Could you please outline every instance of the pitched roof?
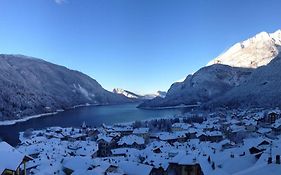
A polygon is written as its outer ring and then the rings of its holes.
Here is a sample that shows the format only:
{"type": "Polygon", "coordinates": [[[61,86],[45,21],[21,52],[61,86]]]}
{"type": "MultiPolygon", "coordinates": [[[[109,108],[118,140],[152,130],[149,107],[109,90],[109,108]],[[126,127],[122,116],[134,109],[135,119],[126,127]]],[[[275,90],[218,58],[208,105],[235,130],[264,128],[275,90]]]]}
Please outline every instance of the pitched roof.
{"type": "Polygon", "coordinates": [[[25,155],[21,153],[13,147],[6,142],[0,142],[0,175],[6,169],[12,170],[15,171],[19,167],[23,160],[25,156],[25,155]]]}
{"type": "Polygon", "coordinates": [[[144,144],[144,142],[145,142],[143,138],[135,135],[128,135],[130,136],[125,136],[121,138],[118,142],[118,145],[122,145],[124,144],[129,145],[133,145],[134,143],[139,144],[144,144]]]}
{"type": "Polygon", "coordinates": [[[148,165],[132,162],[127,161],[123,161],[119,163],[118,162],[119,167],[127,174],[134,175],[149,175],[152,170],[153,167],[148,165]]]}

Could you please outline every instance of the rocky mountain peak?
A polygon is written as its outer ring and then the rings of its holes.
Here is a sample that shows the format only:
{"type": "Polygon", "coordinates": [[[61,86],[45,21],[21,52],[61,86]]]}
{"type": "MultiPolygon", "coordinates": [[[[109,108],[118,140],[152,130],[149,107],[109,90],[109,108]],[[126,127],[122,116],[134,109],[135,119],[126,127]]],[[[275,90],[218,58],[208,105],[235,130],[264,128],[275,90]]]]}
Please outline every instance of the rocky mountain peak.
{"type": "Polygon", "coordinates": [[[277,30],[276,32],[272,33],[263,32],[259,33],[253,37],[241,42],[235,44],[226,51],[208,63],[207,66],[215,64],[223,64],[228,65],[233,67],[254,68],[261,67],[259,66],[267,65],[271,60],[277,56],[280,51],[281,41],[281,30],[277,30]]]}

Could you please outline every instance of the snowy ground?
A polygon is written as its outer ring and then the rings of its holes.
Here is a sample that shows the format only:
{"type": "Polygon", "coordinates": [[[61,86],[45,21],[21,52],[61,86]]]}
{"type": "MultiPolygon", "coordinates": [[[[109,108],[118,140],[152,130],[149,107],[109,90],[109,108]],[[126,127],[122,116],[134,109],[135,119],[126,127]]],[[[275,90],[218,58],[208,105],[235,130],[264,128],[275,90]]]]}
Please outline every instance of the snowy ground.
{"type": "Polygon", "coordinates": [[[52,115],[57,114],[57,112],[53,112],[51,113],[47,113],[35,115],[25,117],[20,119],[10,120],[0,121],[0,126],[7,125],[13,125],[20,122],[24,122],[34,118],[36,118],[52,115]]]}
{"type": "MultiPolygon", "coordinates": [[[[207,116],[197,116],[192,122],[190,118],[168,119],[158,119],[133,123],[119,124],[111,126],[104,125],[99,128],[88,128],[85,124],[80,128],[66,128],[54,127],[36,131],[20,133],[21,144],[16,148],[22,153],[27,154],[35,159],[27,163],[27,167],[30,174],[64,174],[67,172],[72,172],[72,174],[126,174],[139,175],[155,173],[160,174],[166,173],[171,174],[175,174],[176,170],[182,167],[200,165],[200,168],[204,175],[244,175],[249,174],[262,175],[266,174],[273,175],[281,171],[281,166],[278,160],[277,160],[281,153],[281,139],[280,135],[275,133],[275,129],[281,126],[280,119],[278,119],[273,123],[266,123],[266,118],[271,111],[262,111],[255,110],[251,111],[236,111],[212,113],[207,116]],[[110,150],[105,155],[101,155],[102,152],[110,150]],[[269,157],[272,157],[272,163],[268,163],[269,157]],[[203,118],[202,122],[197,118],[203,118]]],[[[281,118],[279,110],[275,110],[277,118],[281,118]]]]}

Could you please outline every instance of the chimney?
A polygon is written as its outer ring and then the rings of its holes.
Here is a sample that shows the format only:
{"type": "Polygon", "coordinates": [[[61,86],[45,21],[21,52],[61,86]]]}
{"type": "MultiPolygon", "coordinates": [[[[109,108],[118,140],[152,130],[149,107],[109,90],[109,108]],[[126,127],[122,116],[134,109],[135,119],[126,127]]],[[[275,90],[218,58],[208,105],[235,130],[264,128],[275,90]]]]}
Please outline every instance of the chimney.
{"type": "Polygon", "coordinates": [[[268,160],[268,164],[271,164],[272,162],[272,157],[269,157],[268,160]]]}
{"type": "Polygon", "coordinates": [[[215,163],[213,161],[211,166],[214,171],[215,169],[215,163]]]}
{"type": "Polygon", "coordinates": [[[280,155],[276,155],[276,164],[280,164],[280,155]]]}

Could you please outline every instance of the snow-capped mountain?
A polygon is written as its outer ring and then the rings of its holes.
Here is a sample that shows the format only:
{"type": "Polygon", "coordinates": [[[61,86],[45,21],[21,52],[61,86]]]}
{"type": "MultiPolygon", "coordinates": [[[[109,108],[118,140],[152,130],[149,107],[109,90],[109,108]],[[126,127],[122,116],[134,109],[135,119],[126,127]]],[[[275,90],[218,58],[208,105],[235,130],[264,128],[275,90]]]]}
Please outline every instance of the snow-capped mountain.
{"type": "Polygon", "coordinates": [[[50,63],[40,59],[19,55],[10,55],[0,54],[0,120],[20,118],[26,116],[55,111],[58,109],[63,109],[82,104],[115,104],[119,103],[130,102],[131,99],[105,90],[97,81],[86,75],[80,72],[68,69],[68,68],[50,63]]]}
{"type": "Polygon", "coordinates": [[[165,97],[167,94],[167,92],[163,91],[157,91],[156,94],[158,97],[165,98],[165,97]]]}
{"type": "Polygon", "coordinates": [[[253,37],[242,42],[237,43],[230,48],[219,56],[213,60],[208,63],[207,66],[215,64],[223,64],[235,67],[254,68],[261,67],[259,66],[267,65],[271,60],[277,56],[280,51],[281,41],[281,30],[277,30],[276,32],[272,33],[262,32],[253,37]]]}
{"type": "Polygon", "coordinates": [[[137,99],[143,96],[139,95],[138,95],[132,92],[119,88],[114,88],[113,91],[113,93],[118,94],[125,96],[129,98],[137,99]]]}
{"type": "Polygon", "coordinates": [[[156,97],[160,97],[164,98],[166,96],[166,92],[164,91],[158,91],[154,94],[150,94],[140,95],[127,90],[125,90],[121,88],[114,88],[113,91],[113,93],[122,95],[132,99],[147,100],[152,99],[156,97]]]}
{"type": "Polygon", "coordinates": [[[146,94],[142,96],[142,98],[147,100],[152,99],[158,97],[164,98],[166,96],[167,92],[163,91],[157,91],[156,93],[146,94]]]}
{"type": "Polygon", "coordinates": [[[281,96],[277,87],[280,87],[281,79],[275,76],[281,75],[281,73],[277,67],[281,65],[281,61],[275,61],[278,57],[281,45],[281,31],[279,30],[270,34],[265,32],[261,32],[254,37],[236,44],[220,56],[208,63],[208,66],[202,68],[193,74],[188,76],[183,82],[175,82],[169,89],[165,98],[157,98],[144,102],[139,106],[144,108],[174,106],[180,105],[209,104],[219,106],[224,104],[224,102],[229,102],[226,104],[237,104],[236,101],[243,105],[249,98],[249,103],[261,104],[262,102],[269,101],[274,95],[281,96]],[[262,94],[267,94],[264,98],[256,99],[262,94]],[[262,92],[253,95],[254,92],[262,92]],[[274,72],[270,72],[271,68],[274,72]],[[259,83],[262,86],[258,86],[259,83]]]}

